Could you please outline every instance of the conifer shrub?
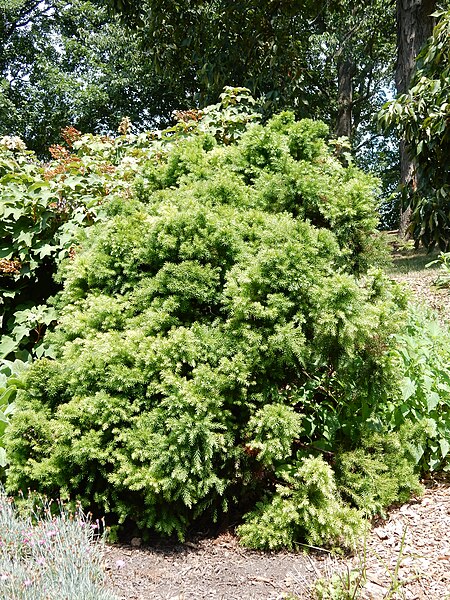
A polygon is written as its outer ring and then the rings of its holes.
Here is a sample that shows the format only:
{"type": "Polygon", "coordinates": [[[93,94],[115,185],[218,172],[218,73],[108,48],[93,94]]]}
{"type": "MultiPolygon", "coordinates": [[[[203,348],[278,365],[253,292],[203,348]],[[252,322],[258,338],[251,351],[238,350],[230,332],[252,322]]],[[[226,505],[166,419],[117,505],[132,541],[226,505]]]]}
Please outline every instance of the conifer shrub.
{"type": "Polygon", "coordinates": [[[344,258],[342,263],[354,271],[361,272],[385,259],[385,248],[375,230],[379,220],[375,191],[378,185],[377,180],[350,165],[345,167],[334,157],[327,142],[328,130],[324,123],[307,119],[296,122],[292,113],[285,112],[273,117],[266,125],[254,124],[241,134],[235,145],[219,145],[211,134],[202,130],[192,137],[159,147],[145,167],[143,176],[136,184],[138,195],[146,204],[149,200],[159,202],[159,195],[151,196],[151,192],[178,187],[208,202],[215,201],[245,208],[257,208],[267,212],[287,212],[300,220],[307,220],[317,227],[331,229],[335,234],[344,258]]]}
{"type": "Polygon", "coordinates": [[[337,453],[335,468],[338,489],[344,498],[369,516],[379,514],[384,515],[385,508],[397,502],[406,502],[412,494],[421,494],[422,488],[418,481],[415,455],[413,427],[408,423],[398,431],[382,432],[365,432],[355,449],[337,453]]]}
{"type": "Polygon", "coordinates": [[[136,198],[117,195],[103,207],[105,219],[80,233],[76,249],[58,273],[64,287],[57,300],[58,326],[45,337],[54,357],[36,360],[27,372],[25,390],[18,392],[16,412],[6,436],[10,465],[7,482],[10,491],[32,487],[51,495],[61,492],[106,515],[109,523],[135,523],[139,528],[182,537],[199,516],[214,519],[233,506],[259,502],[239,531],[244,542],[255,547],[291,547],[301,539],[316,544],[353,543],[361,527],[361,512],[343,503],[331,466],[319,456],[333,457],[337,447],[353,449],[360,439],[360,431],[386,403],[394,385],[394,369],[385,356],[392,336],[404,318],[404,305],[397,287],[368,266],[378,259],[372,248],[376,223],[373,180],[351,166],[343,167],[328,150],[324,125],[310,121],[295,122],[290,113],[274,117],[266,126],[251,124],[235,144],[222,145],[207,131],[149,146],[135,189],[136,198]]]}
{"type": "Polygon", "coordinates": [[[257,503],[255,510],[246,515],[245,522],[237,529],[241,540],[246,546],[257,549],[273,549],[292,548],[302,540],[312,546],[327,544],[356,547],[359,536],[363,534],[365,525],[360,512],[344,503],[337,488],[332,468],[320,457],[306,457],[285,467],[277,474],[282,482],[277,485],[275,493],[267,499],[257,503]]]}

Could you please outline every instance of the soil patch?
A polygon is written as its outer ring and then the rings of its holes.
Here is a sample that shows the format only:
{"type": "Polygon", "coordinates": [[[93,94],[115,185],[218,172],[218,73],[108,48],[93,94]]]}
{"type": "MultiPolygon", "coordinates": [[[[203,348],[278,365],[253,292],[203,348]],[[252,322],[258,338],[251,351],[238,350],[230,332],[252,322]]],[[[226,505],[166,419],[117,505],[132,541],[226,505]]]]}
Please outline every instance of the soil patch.
{"type": "Polygon", "coordinates": [[[106,552],[106,566],[109,585],[122,600],[278,600],[287,599],[312,600],[315,581],[319,578],[336,576],[345,581],[349,573],[365,573],[365,584],[356,597],[371,600],[450,600],[450,482],[441,476],[440,480],[427,480],[424,496],[392,510],[386,520],[379,520],[369,534],[358,555],[345,559],[334,558],[324,553],[260,553],[241,548],[234,536],[228,533],[215,538],[173,545],[159,543],[148,547],[125,545],[108,546],[106,552]]]}
{"type": "Polygon", "coordinates": [[[199,599],[224,600],[276,600],[301,594],[305,598],[310,597],[308,590],[318,576],[326,573],[334,562],[328,557],[311,556],[303,553],[262,553],[243,549],[239,546],[236,538],[230,534],[224,534],[214,539],[203,539],[198,542],[175,545],[161,545],[143,548],[134,548],[130,546],[110,546],[107,550],[107,569],[110,582],[121,599],[128,600],[195,600],[199,599]]]}

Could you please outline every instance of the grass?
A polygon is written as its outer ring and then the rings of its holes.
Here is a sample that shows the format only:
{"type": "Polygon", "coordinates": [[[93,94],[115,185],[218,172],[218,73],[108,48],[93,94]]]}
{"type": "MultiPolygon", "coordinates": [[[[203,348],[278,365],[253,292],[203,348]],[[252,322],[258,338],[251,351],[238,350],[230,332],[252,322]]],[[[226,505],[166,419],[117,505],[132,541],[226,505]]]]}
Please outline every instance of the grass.
{"type": "Polygon", "coordinates": [[[102,558],[102,541],[97,534],[99,523],[92,523],[79,507],[74,514],[65,509],[61,504],[57,504],[57,513],[54,517],[52,503],[44,499],[20,512],[4,491],[0,489],[0,599],[5,600],[117,600],[116,596],[105,588],[102,558]]]}
{"type": "Polygon", "coordinates": [[[386,273],[394,279],[403,284],[413,292],[411,299],[418,304],[433,309],[441,323],[450,324],[450,258],[444,266],[442,260],[437,260],[442,254],[438,249],[428,253],[425,248],[399,248],[392,242],[392,262],[386,269],[386,273]],[[427,268],[427,264],[434,263],[427,268]]]}
{"type": "Polygon", "coordinates": [[[438,264],[427,269],[425,265],[437,259],[439,251],[426,252],[428,251],[423,248],[416,249],[414,248],[410,249],[393,250],[392,260],[392,264],[388,269],[388,274],[407,274],[425,271],[429,274],[438,274],[439,270],[438,264]]]}

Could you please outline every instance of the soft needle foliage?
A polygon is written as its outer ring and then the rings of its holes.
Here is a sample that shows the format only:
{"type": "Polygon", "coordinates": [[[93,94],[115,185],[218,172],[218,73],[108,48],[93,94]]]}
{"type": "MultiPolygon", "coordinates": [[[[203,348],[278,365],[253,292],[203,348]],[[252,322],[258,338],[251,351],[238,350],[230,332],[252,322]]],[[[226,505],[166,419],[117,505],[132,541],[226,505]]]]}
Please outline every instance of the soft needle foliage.
{"type": "MultiPolygon", "coordinates": [[[[232,505],[264,499],[263,521],[275,507],[301,506],[294,517],[276,521],[279,530],[255,544],[276,547],[304,538],[316,544],[352,543],[361,523],[360,514],[341,503],[330,465],[315,456],[320,450],[330,454],[337,444],[350,446],[359,439],[359,430],[385,402],[393,382],[385,354],[392,333],[404,317],[398,289],[372,267],[379,257],[373,179],[335,159],[327,143],[324,124],[308,120],[296,122],[289,112],[276,116],[265,125],[247,124],[235,106],[240,92],[228,89],[230,125],[220,120],[220,109],[187,115],[170,131],[151,136],[122,137],[119,144],[85,136],[73,145],[92,160],[116,151],[117,168],[136,195],[115,193],[103,203],[104,220],[83,231],[73,255],[59,272],[64,288],[57,301],[58,327],[45,339],[53,347],[55,359],[41,358],[31,366],[7,437],[11,463],[7,476],[10,490],[32,486],[51,494],[61,490],[106,513],[119,524],[132,521],[142,528],[182,537],[198,517],[216,518],[232,505]]],[[[252,513],[243,533],[259,518],[252,513]]]]}

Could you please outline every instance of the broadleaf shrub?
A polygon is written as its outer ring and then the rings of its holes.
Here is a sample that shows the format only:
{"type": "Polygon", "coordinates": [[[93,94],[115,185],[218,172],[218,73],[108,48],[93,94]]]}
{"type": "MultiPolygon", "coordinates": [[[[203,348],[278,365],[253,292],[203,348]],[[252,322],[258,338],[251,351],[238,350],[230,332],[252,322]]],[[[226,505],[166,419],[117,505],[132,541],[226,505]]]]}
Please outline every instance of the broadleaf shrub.
{"type": "Polygon", "coordinates": [[[230,143],[195,122],[155,137],[118,137],[120,143],[84,136],[73,145],[94,164],[96,152],[106,161],[115,147],[126,194],[119,189],[102,203],[102,220],[79,233],[75,252],[60,266],[59,275],[63,288],[54,303],[59,325],[44,338],[54,354],[35,361],[30,368],[7,439],[9,491],[32,486],[51,495],[61,492],[75,497],[120,525],[133,522],[141,529],[183,536],[197,518],[217,518],[230,507],[262,502],[241,528],[242,539],[255,547],[293,546],[301,537],[313,544],[353,544],[361,526],[361,513],[345,504],[332,472],[335,448],[354,449],[365,426],[374,425],[395,388],[397,371],[386,356],[393,336],[406,316],[401,291],[375,268],[384,254],[377,251],[376,208],[373,191],[375,181],[351,166],[342,167],[327,144],[325,125],[307,120],[298,122],[287,112],[262,125],[251,124],[230,143]],[[259,523],[267,523],[267,532],[258,536],[259,523]]]}
{"type": "Polygon", "coordinates": [[[410,430],[410,439],[417,463],[425,470],[445,469],[450,450],[450,330],[441,324],[430,314],[417,307],[409,311],[408,318],[402,331],[396,334],[394,343],[389,353],[389,359],[392,370],[397,371],[399,384],[398,391],[384,406],[383,420],[392,428],[398,429],[406,424],[410,430]]]}

